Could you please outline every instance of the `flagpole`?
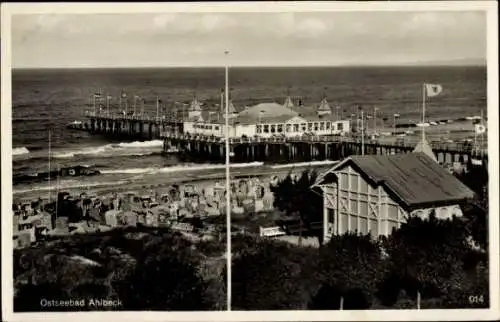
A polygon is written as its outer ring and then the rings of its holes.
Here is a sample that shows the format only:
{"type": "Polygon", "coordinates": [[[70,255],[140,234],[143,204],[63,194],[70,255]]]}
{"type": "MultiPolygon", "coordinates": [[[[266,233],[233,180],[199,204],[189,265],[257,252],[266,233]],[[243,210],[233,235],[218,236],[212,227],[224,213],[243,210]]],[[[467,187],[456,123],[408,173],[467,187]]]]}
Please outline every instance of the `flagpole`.
{"type": "Polygon", "coordinates": [[[361,154],[364,155],[364,112],[362,108],[361,111],[361,154]]]}
{"type": "Polygon", "coordinates": [[[157,105],[156,103],[157,107],[156,105],[157,109],[156,117],[158,120],[159,114],[159,98],[157,95],[157,103],[156,101],[157,105]]]}
{"type": "Polygon", "coordinates": [[[475,125],[474,130],[474,153],[477,157],[478,151],[477,136],[478,136],[477,129],[477,128],[475,125]]]}
{"type": "Polygon", "coordinates": [[[425,125],[424,127],[425,121],[425,105],[426,97],[425,84],[424,82],[422,89],[422,126],[422,141],[426,140],[425,139],[425,125]]]}
{"type": "Polygon", "coordinates": [[[231,223],[230,216],[231,218],[230,210],[231,212],[230,195],[230,173],[229,169],[230,165],[229,126],[229,110],[228,106],[229,96],[228,83],[229,79],[228,74],[228,64],[227,57],[230,52],[226,50],[225,53],[225,102],[225,115],[226,137],[225,147],[226,147],[226,215],[226,223],[227,245],[227,285],[226,289],[227,295],[227,310],[231,312],[231,274],[232,272],[231,267],[232,263],[231,258],[231,223]]]}
{"type": "MultiPolygon", "coordinates": [[[[480,155],[482,161],[483,155],[483,145],[484,131],[481,131],[480,136],[480,155]]],[[[481,124],[484,128],[483,115],[483,110],[481,110],[481,124]]]]}

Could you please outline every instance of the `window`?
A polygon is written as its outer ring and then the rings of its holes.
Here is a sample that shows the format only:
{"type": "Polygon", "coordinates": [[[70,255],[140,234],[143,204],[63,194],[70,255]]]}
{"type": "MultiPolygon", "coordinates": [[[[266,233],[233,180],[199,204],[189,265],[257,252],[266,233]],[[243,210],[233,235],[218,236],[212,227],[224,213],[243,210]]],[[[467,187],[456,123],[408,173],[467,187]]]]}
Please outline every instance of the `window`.
{"type": "Polygon", "coordinates": [[[306,123],[302,123],[301,126],[302,132],[305,132],[306,130],[306,123]]]}
{"type": "Polygon", "coordinates": [[[267,124],[265,125],[264,126],[264,133],[269,133],[269,125],[267,124]]]}
{"type": "Polygon", "coordinates": [[[312,131],[313,127],[313,123],[309,122],[311,123],[308,123],[308,131],[312,131]]]}
{"type": "Polygon", "coordinates": [[[218,131],[219,130],[219,126],[215,126],[215,130],[218,131]]]}
{"type": "Polygon", "coordinates": [[[325,130],[325,122],[320,122],[320,130],[323,131],[325,130]]]}
{"type": "Polygon", "coordinates": [[[369,219],[360,217],[359,220],[359,232],[363,235],[369,234],[367,233],[369,232],[368,225],[368,220],[369,219]]]}
{"type": "Polygon", "coordinates": [[[343,123],[337,123],[337,130],[339,131],[343,131],[343,123]]]}
{"type": "Polygon", "coordinates": [[[350,202],[350,209],[352,214],[354,214],[358,215],[358,204],[357,200],[353,199],[351,199],[350,202]]]}
{"type": "Polygon", "coordinates": [[[397,221],[398,219],[398,207],[396,205],[392,205],[388,204],[387,206],[388,212],[388,217],[390,220],[394,220],[397,221]]]}
{"type": "Polygon", "coordinates": [[[370,234],[374,239],[378,237],[379,232],[378,227],[378,221],[375,219],[370,219],[369,224],[370,222],[370,225],[369,230],[370,234]]]}
{"type": "Polygon", "coordinates": [[[351,174],[350,177],[350,190],[354,192],[354,191],[357,192],[358,190],[358,176],[356,175],[351,174]]]}
{"type": "Polygon", "coordinates": [[[326,122],[326,130],[330,130],[331,126],[331,122],[326,122]]]}
{"type": "Polygon", "coordinates": [[[342,234],[348,231],[348,227],[349,221],[348,223],[349,217],[346,213],[342,213],[340,217],[340,229],[339,234],[342,234]]]}
{"type": "Polygon", "coordinates": [[[358,219],[358,217],[356,216],[352,216],[351,214],[350,219],[350,227],[349,231],[354,232],[359,232],[358,219]]]}
{"type": "Polygon", "coordinates": [[[291,132],[292,125],[290,124],[286,124],[286,132],[291,132]]]}
{"type": "Polygon", "coordinates": [[[314,131],[318,131],[319,129],[319,122],[314,122],[314,131]]]}
{"type": "Polygon", "coordinates": [[[345,173],[341,174],[341,188],[343,189],[347,189],[348,187],[348,174],[343,174],[345,173]]]}
{"type": "Polygon", "coordinates": [[[368,216],[368,203],[364,201],[360,201],[359,206],[359,212],[360,216],[368,216]]]}
{"type": "Polygon", "coordinates": [[[335,216],[333,215],[335,215],[335,211],[334,210],[329,208],[328,211],[328,217],[327,219],[329,223],[334,223],[335,219],[334,221],[335,216]]]}
{"type": "Polygon", "coordinates": [[[299,130],[299,124],[293,124],[293,132],[298,132],[299,130]]]}
{"type": "Polygon", "coordinates": [[[277,131],[278,133],[282,133],[283,131],[283,124],[278,124],[277,127],[277,131]]]}
{"type": "Polygon", "coordinates": [[[256,130],[257,133],[262,133],[262,125],[257,125],[256,130]]]}
{"type": "Polygon", "coordinates": [[[365,180],[361,179],[360,182],[360,191],[363,193],[368,193],[368,184],[365,180]]]}
{"type": "Polygon", "coordinates": [[[273,124],[271,126],[271,133],[275,133],[276,131],[276,126],[277,125],[273,124]]]}

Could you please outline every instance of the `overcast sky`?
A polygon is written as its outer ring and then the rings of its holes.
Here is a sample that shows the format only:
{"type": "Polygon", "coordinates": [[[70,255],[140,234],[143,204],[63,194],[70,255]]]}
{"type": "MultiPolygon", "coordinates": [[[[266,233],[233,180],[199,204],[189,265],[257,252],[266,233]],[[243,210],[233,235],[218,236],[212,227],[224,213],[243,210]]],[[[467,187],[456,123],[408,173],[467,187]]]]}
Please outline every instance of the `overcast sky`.
{"type": "Polygon", "coordinates": [[[12,64],[14,68],[59,67],[130,67],[153,66],[223,66],[223,53],[226,48],[231,51],[231,64],[245,66],[355,65],[382,65],[463,60],[486,60],[486,15],[481,12],[316,12],[312,13],[199,13],[137,14],[23,15],[13,15],[12,20],[12,64]]]}

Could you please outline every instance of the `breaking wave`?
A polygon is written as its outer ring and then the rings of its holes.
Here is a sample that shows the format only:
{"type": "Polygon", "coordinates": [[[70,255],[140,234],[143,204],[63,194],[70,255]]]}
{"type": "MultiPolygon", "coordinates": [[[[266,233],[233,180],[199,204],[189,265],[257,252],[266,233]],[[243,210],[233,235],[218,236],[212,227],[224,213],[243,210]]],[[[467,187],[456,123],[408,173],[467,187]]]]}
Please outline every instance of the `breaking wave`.
{"type": "MultiPolygon", "coordinates": [[[[204,165],[192,165],[174,166],[159,168],[150,167],[146,168],[135,168],[123,169],[101,170],[101,174],[146,174],[165,173],[169,173],[185,171],[197,171],[210,170],[225,169],[225,164],[206,164],[204,165]]],[[[229,168],[239,168],[256,167],[260,167],[265,164],[262,162],[251,162],[249,163],[245,163],[231,164],[229,168]]]]}
{"type": "Polygon", "coordinates": [[[30,151],[25,147],[20,147],[16,148],[13,148],[12,151],[12,155],[22,155],[30,153],[30,151]]]}
{"type": "Polygon", "coordinates": [[[56,158],[72,158],[76,156],[85,155],[113,156],[120,155],[141,156],[154,154],[162,151],[157,150],[163,146],[163,142],[159,140],[155,140],[151,141],[146,141],[142,142],[140,141],[105,145],[96,147],[88,147],[76,150],[68,151],[54,152],[53,157],[56,158]]]}
{"type": "Polygon", "coordinates": [[[330,165],[338,163],[339,161],[330,160],[327,160],[323,161],[314,161],[310,162],[292,163],[290,164],[274,165],[270,167],[273,169],[287,168],[300,167],[321,166],[324,165],[330,165]]]}

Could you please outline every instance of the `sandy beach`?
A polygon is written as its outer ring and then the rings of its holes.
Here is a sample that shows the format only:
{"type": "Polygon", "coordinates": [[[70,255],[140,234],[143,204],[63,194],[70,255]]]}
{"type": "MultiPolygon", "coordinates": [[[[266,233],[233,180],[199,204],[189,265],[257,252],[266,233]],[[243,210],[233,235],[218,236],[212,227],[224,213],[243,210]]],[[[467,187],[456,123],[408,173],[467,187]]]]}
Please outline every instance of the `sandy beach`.
{"type": "MultiPolygon", "coordinates": [[[[145,194],[164,189],[175,184],[181,185],[198,183],[199,184],[218,184],[223,186],[225,181],[225,168],[218,169],[186,171],[167,173],[142,174],[125,179],[117,175],[115,180],[103,182],[96,182],[96,178],[86,177],[78,181],[78,185],[72,187],[60,188],[59,191],[67,192],[73,195],[83,192],[99,195],[103,195],[115,192],[134,192],[138,194],[145,194]]],[[[320,172],[325,170],[335,162],[331,161],[324,162],[297,164],[292,166],[286,165],[276,165],[272,166],[268,165],[242,168],[232,168],[230,172],[231,178],[240,178],[265,177],[270,178],[273,176],[284,177],[290,172],[296,174],[308,169],[320,172]]],[[[32,200],[40,198],[45,199],[49,197],[48,185],[46,190],[30,190],[28,189],[13,191],[14,199],[21,200],[32,200]]],[[[56,187],[52,186],[50,193],[53,199],[56,193],[56,187]]]]}

